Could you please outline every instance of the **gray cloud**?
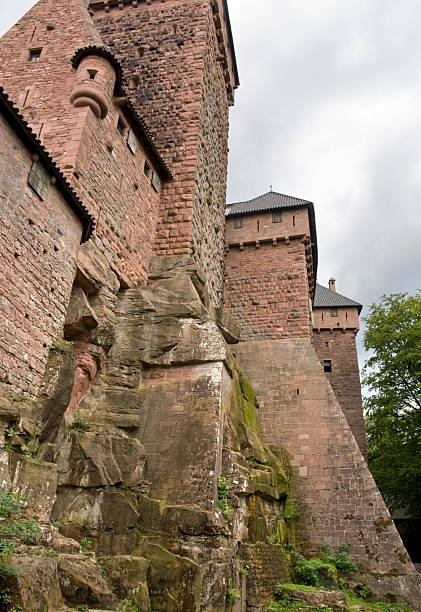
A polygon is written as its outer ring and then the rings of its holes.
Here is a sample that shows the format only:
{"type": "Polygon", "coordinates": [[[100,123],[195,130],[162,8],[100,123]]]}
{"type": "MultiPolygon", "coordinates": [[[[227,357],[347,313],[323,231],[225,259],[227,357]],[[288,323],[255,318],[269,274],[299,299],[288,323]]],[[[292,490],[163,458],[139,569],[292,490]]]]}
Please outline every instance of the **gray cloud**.
{"type": "MultiPolygon", "coordinates": [[[[338,291],[367,305],[386,293],[401,291],[415,292],[421,285],[419,268],[421,260],[421,112],[421,39],[419,35],[421,3],[417,0],[264,0],[228,0],[241,82],[231,114],[228,202],[248,199],[268,190],[271,183],[275,190],[311,200],[315,203],[319,245],[319,282],[326,284],[329,275],[336,275],[338,291]]],[[[16,0],[0,4],[0,33],[4,32],[34,4],[34,0],[16,0]]]]}

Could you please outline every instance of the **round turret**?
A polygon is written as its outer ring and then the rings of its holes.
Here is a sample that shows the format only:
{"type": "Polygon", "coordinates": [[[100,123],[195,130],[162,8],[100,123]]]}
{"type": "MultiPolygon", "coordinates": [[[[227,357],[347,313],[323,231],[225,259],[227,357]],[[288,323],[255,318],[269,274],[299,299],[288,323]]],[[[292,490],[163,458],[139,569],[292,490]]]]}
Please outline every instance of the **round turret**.
{"type": "Polygon", "coordinates": [[[105,118],[109,111],[116,81],[116,69],[110,57],[104,57],[105,53],[99,55],[96,48],[87,48],[84,53],[78,52],[73,62],[74,67],[77,68],[76,81],[75,85],[70,97],[70,102],[76,107],[89,106],[97,117],[102,119],[105,118]]]}

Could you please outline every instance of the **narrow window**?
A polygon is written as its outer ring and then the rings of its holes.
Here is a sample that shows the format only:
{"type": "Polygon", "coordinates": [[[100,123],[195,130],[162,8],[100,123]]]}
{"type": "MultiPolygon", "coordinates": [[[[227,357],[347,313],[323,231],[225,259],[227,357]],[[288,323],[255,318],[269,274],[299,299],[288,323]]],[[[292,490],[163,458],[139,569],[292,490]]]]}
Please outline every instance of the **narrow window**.
{"type": "Polygon", "coordinates": [[[118,118],[117,127],[117,131],[123,136],[125,132],[126,126],[124,122],[121,117],[118,118]]]}
{"type": "Polygon", "coordinates": [[[236,216],[234,219],[234,227],[235,229],[242,228],[243,226],[243,218],[240,216],[236,216]]]}
{"type": "Polygon", "coordinates": [[[151,184],[153,188],[156,192],[158,192],[161,182],[158,174],[154,169],[152,176],[151,184]]]}
{"type": "Polygon", "coordinates": [[[23,107],[25,108],[27,103],[30,92],[30,88],[29,87],[26,91],[25,96],[23,103],[23,107]]]}
{"type": "Polygon", "coordinates": [[[47,171],[43,165],[40,161],[37,160],[33,162],[28,178],[28,183],[38,196],[42,200],[46,199],[45,198],[50,180],[50,177],[47,171]]]}
{"type": "Polygon", "coordinates": [[[332,318],[333,317],[337,317],[338,315],[338,308],[336,307],[332,307],[330,310],[332,318]]]}
{"type": "Polygon", "coordinates": [[[257,230],[259,233],[260,229],[260,223],[258,219],[257,224],[257,230]]]}
{"type": "Polygon", "coordinates": [[[294,214],[292,218],[293,222],[293,226],[295,227],[295,216],[294,214]]]}
{"type": "Polygon", "coordinates": [[[332,372],[332,365],[331,360],[323,360],[322,363],[324,371],[324,372],[328,372],[328,373],[332,372]]]}
{"type": "Polygon", "coordinates": [[[272,214],[272,222],[274,223],[278,223],[282,221],[282,215],[281,211],[273,211],[272,214]]]}
{"type": "Polygon", "coordinates": [[[145,175],[146,176],[148,177],[150,175],[151,167],[147,160],[145,160],[144,167],[143,171],[145,175]]]}
{"type": "Polygon", "coordinates": [[[31,49],[29,52],[29,61],[32,62],[39,61],[41,55],[42,49],[43,48],[39,48],[37,49],[31,49]]]}
{"type": "Polygon", "coordinates": [[[347,312],[345,313],[346,317],[346,322],[348,319],[348,313],[347,312]]]}
{"type": "Polygon", "coordinates": [[[324,316],[322,312],[321,316],[322,322],[324,320],[324,316]]]}
{"type": "Polygon", "coordinates": [[[136,55],[138,58],[142,58],[144,54],[144,47],[140,46],[136,48],[136,55]]]}
{"type": "Polygon", "coordinates": [[[329,343],[327,340],[325,343],[325,348],[329,348],[329,343]]]}
{"type": "Polygon", "coordinates": [[[129,131],[127,139],[127,143],[128,147],[134,156],[135,152],[136,154],[137,146],[137,141],[136,137],[134,133],[130,128],[129,131]]]}
{"type": "Polygon", "coordinates": [[[97,70],[89,69],[88,68],[88,72],[90,80],[94,80],[96,75],[98,71],[97,70]]]}

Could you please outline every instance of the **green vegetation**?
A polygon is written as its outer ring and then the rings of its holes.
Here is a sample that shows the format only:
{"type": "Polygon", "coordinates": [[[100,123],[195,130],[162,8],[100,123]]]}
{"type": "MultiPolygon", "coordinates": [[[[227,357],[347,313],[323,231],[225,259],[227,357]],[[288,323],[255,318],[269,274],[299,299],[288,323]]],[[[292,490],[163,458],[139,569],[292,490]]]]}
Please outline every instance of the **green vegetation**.
{"type": "Polygon", "coordinates": [[[119,607],[119,611],[122,612],[139,612],[139,608],[130,600],[129,599],[125,599],[120,602],[119,607]]]}
{"type": "Polygon", "coordinates": [[[85,538],[81,538],[80,543],[81,548],[82,552],[84,555],[88,555],[91,551],[92,545],[92,541],[87,538],[83,537],[85,538]]]}
{"type": "Polygon", "coordinates": [[[241,596],[238,590],[234,588],[228,588],[227,591],[227,600],[229,601],[233,601],[238,600],[242,597],[241,596]]]}
{"type": "Polygon", "coordinates": [[[365,349],[372,352],[363,370],[363,382],[368,392],[365,402],[369,467],[389,508],[405,507],[414,516],[421,516],[421,310],[421,291],[414,296],[409,296],[405,293],[392,294],[381,298],[378,304],[371,305],[369,313],[365,320],[367,326],[364,339],[365,349]]]}
{"type": "Polygon", "coordinates": [[[357,568],[352,557],[349,554],[350,543],[345,543],[341,545],[336,553],[333,553],[331,548],[326,542],[317,542],[322,552],[321,558],[324,562],[332,565],[342,574],[348,574],[357,571],[357,568]]]}
{"type": "Polygon", "coordinates": [[[221,475],[218,479],[217,487],[218,495],[218,499],[216,505],[221,511],[225,519],[228,521],[230,520],[232,510],[228,503],[228,498],[230,487],[230,482],[225,476],[221,475]]]}
{"type": "Polygon", "coordinates": [[[0,578],[9,575],[16,575],[20,573],[20,568],[10,562],[10,557],[17,551],[19,542],[27,544],[35,544],[41,536],[41,532],[38,523],[35,519],[26,519],[22,517],[22,511],[26,500],[25,498],[0,489],[0,578]]]}
{"type": "Polygon", "coordinates": [[[89,423],[87,421],[86,422],[82,416],[78,416],[73,422],[71,426],[71,429],[81,433],[85,433],[85,432],[89,431],[90,427],[89,423]]]}

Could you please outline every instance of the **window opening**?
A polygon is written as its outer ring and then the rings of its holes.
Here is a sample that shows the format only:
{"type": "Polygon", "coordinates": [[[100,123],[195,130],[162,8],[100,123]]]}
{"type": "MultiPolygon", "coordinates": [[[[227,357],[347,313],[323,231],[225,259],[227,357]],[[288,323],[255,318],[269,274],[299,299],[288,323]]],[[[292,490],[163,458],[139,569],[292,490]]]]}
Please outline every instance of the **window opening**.
{"type": "Polygon", "coordinates": [[[142,58],[144,54],[144,47],[140,46],[136,48],[136,54],[138,58],[142,58]]]}
{"type": "Polygon", "coordinates": [[[328,348],[329,348],[329,343],[327,340],[325,343],[325,347],[328,348]]]}
{"type": "Polygon", "coordinates": [[[29,87],[26,91],[24,100],[23,105],[24,109],[25,108],[27,103],[30,91],[30,89],[29,87]]]}
{"type": "Polygon", "coordinates": [[[143,171],[146,176],[149,176],[151,169],[151,167],[147,160],[145,160],[144,167],[143,171]]]}
{"type": "Polygon", "coordinates": [[[240,216],[236,216],[234,219],[234,227],[235,229],[242,228],[243,226],[243,218],[240,216]]]}
{"type": "Polygon", "coordinates": [[[151,184],[153,188],[156,192],[158,192],[161,182],[158,174],[154,169],[152,176],[151,184]]]}
{"type": "Polygon", "coordinates": [[[338,315],[338,308],[336,307],[332,307],[330,310],[332,318],[333,317],[337,317],[338,315]]]}
{"type": "Polygon", "coordinates": [[[260,229],[260,223],[258,219],[257,224],[257,230],[259,233],[260,229]]]}
{"type": "Polygon", "coordinates": [[[42,200],[44,200],[47,192],[48,186],[50,182],[50,177],[47,171],[43,165],[39,160],[33,162],[28,178],[28,183],[38,196],[42,200]]]}
{"type": "Polygon", "coordinates": [[[346,317],[346,322],[348,319],[348,313],[347,312],[345,313],[346,317]]]}
{"type": "Polygon", "coordinates": [[[293,218],[293,225],[295,228],[295,216],[294,214],[292,220],[293,218]]]}
{"type": "Polygon", "coordinates": [[[41,55],[42,49],[43,48],[38,48],[40,49],[31,49],[29,52],[29,61],[32,62],[39,61],[41,55]]]}
{"type": "Polygon", "coordinates": [[[282,221],[282,215],[281,211],[273,211],[272,214],[272,222],[274,223],[278,223],[282,221]]]}
{"type": "Polygon", "coordinates": [[[322,367],[323,365],[324,372],[332,372],[332,364],[331,360],[323,360],[322,363],[322,367]]]}
{"type": "Polygon", "coordinates": [[[89,69],[88,70],[89,78],[92,80],[94,80],[96,75],[98,71],[97,70],[89,69]]]}
{"type": "Polygon", "coordinates": [[[118,118],[117,127],[117,131],[123,136],[126,128],[125,124],[121,117],[118,118]]]}

